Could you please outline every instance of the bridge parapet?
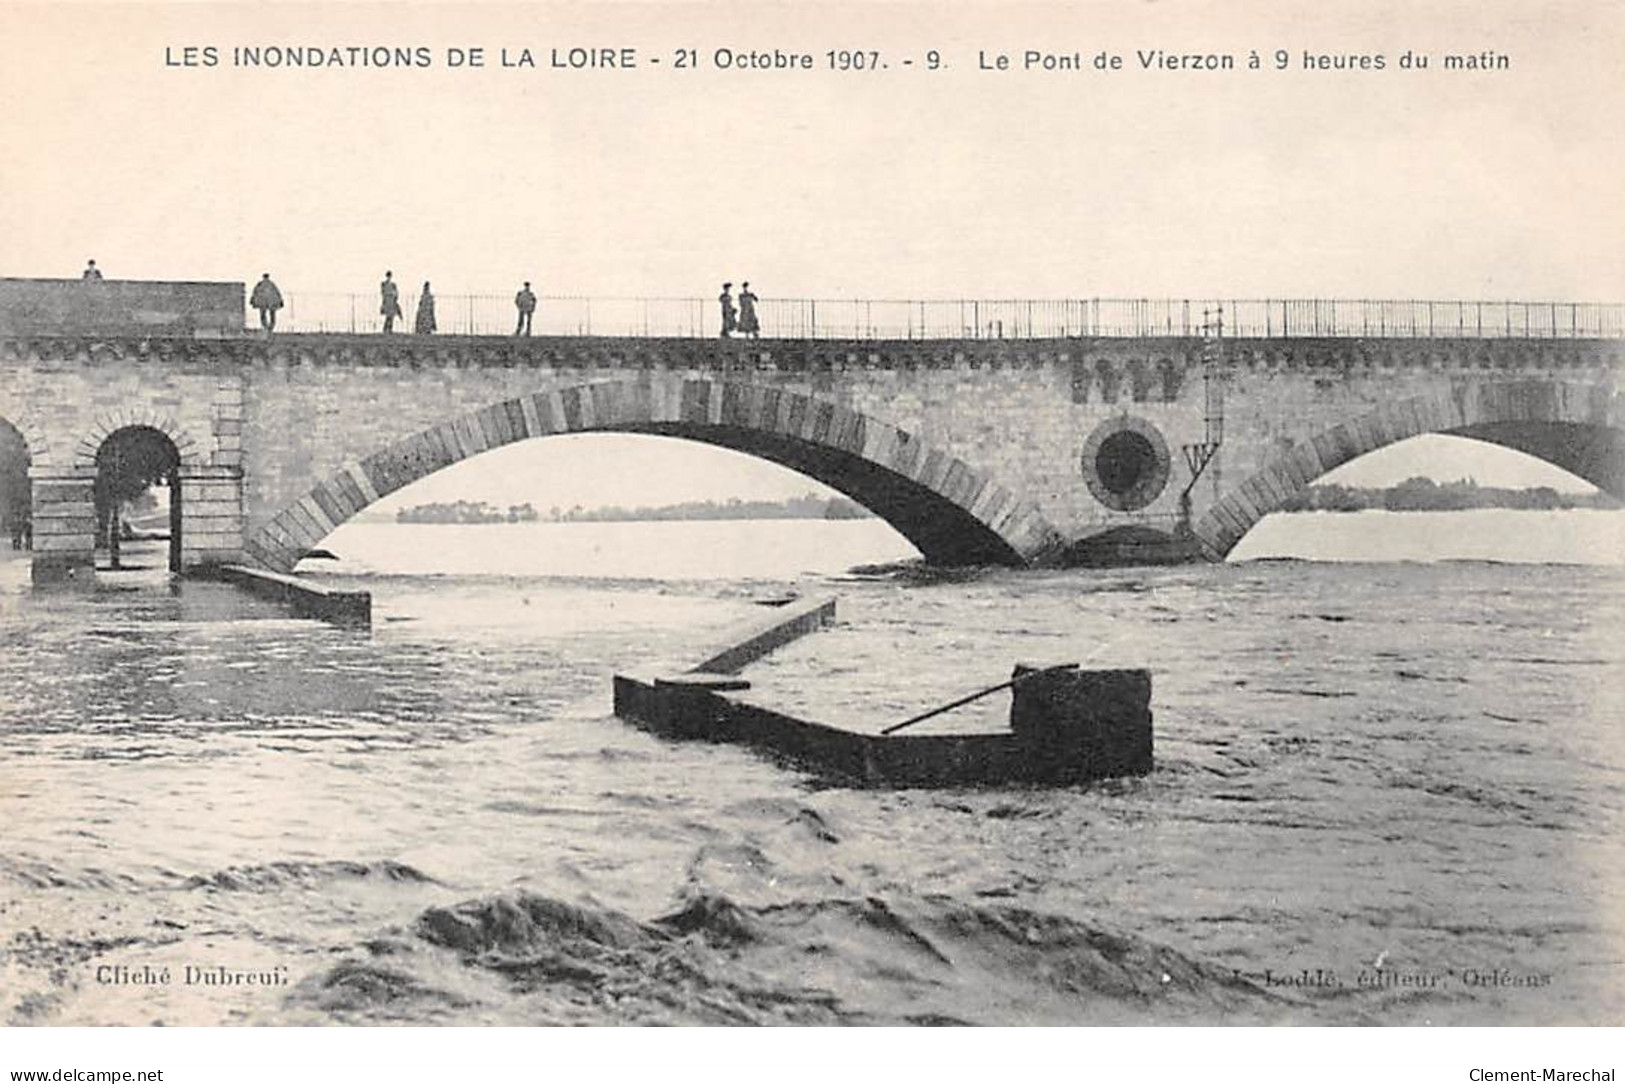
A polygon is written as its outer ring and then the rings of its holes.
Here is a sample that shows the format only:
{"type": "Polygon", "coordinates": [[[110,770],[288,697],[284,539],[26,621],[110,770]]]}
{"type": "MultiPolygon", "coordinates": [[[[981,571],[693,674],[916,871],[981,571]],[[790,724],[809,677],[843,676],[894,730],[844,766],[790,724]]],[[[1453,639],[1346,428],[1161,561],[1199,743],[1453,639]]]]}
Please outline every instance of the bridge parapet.
{"type": "MultiPolygon", "coordinates": [[[[1584,302],[1355,299],[1163,299],[1147,298],[955,299],[755,298],[752,310],[761,335],[767,340],[954,341],[1196,337],[1216,323],[1231,337],[1277,339],[1625,339],[1625,304],[1584,302]]],[[[245,284],[115,280],[0,279],[0,332],[128,331],[177,338],[240,335],[261,321],[244,309],[245,284]]],[[[721,312],[717,300],[691,297],[605,297],[546,295],[540,297],[530,327],[543,336],[719,339],[721,312]]],[[[276,327],[280,332],[366,334],[383,331],[378,294],[284,290],[276,327]]],[[[436,295],[428,319],[433,331],[470,336],[505,335],[515,330],[515,299],[504,294],[436,295]]],[[[407,294],[399,330],[416,330],[422,298],[407,294]]]]}
{"type": "MultiPolygon", "coordinates": [[[[1205,322],[1221,318],[1229,335],[1265,338],[1625,338],[1625,305],[1608,303],[1509,301],[1296,299],[1222,300],[1119,298],[1055,299],[931,299],[773,298],[756,301],[755,310],[763,338],[857,340],[1009,340],[1092,337],[1122,338],[1198,336],[1205,322]]],[[[532,320],[535,332],[546,335],[675,338],[718,338],[721,310],[716,298],[541,296],[532,320]]],[[[382,330],[376,295],[295,291],[288,294],[278,329],[305,332],[369,333],[382,330]]],[[[513,300],[505,295],[437,295],[435,311],[438,332],[476,335],[509,333],[515,324],[513,300]]],[[[403,298],[402,331],[415,327],[416,298],[403,298]]]]}
{"type": "Polygon", "coordinates": [[[244,286],[235,282],[159,282],[136,280],[81,280],[0,278],[0,335],[35,334],[85,334],[213,338],[243,333],[244,286]]]}
{"type": "MultiPolygon", "coordinates": [[[[1089,337],[1006,340],[811,339],[729,340],[595,336],[390,336],[359,334],[295,334],[214,340],[109,336],[0,334],[0,358],[9,361],[204,362],[231,367],[266,363],[417,368],[625,369],[820,372],[883,370],[1081,368],[1085,385],[1107,370],[1121,379],[1136,366],[1148,366],[1153,374],[1171,366],[1182,373],[1203,364],[1202,339],[1193,336],[1089,337]]],[[[1224,340],[1223,365],[1238,370],[1369,374],[1387,370],[1461,371],[1478,373],[1559,370],[1618,370],[1625,366],[1625,339],[1232,338],[1224,340]]]]}

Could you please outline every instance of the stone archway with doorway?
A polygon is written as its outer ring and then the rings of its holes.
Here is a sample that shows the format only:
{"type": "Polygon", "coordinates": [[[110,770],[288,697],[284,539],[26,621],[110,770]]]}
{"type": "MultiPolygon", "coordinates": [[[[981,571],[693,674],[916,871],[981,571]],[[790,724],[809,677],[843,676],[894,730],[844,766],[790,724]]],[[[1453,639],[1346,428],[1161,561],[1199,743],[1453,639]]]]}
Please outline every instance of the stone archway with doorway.
{"type": "Polygon", "coordinates": [[[170,492],[170,546],[164,562],[173,572],[234,558],[240,553],[240,468],[211,465],[201,444],[171,418],[153,411],[131,408],[106,412],[71,446],[71,452],[42,461],[36,453],[32,470],[35,543],[32,576],[35,583],[93,583],[99,532],[105,532],[105,495],[99,500],[98,481],[117,447],[133,434],[164,451],[162,477],[170,492]]]}
{"type": "Polygon", "coordinates": [[[165,490],[167,511],[167,568],[172,572],[182,571],[183,523],[183,496],[180,478],[181,457],[175,442],[166,432],[149,425],[121,426],[106,436],[96,451],[93,493],[98,548],[106,550],[108,570],[124,568],[123,553],[125,539],[138,537],[127,517],[139,507],[137,503],[159,487],[165,490]]]}
{"type": "Polygon", "coordinates": [[[0,415],[0,548],[7,545],[14,551],[32,550],[32,487],[30,476],[32,457],[28,439],[20,429],[6,417],[0,415]]]}

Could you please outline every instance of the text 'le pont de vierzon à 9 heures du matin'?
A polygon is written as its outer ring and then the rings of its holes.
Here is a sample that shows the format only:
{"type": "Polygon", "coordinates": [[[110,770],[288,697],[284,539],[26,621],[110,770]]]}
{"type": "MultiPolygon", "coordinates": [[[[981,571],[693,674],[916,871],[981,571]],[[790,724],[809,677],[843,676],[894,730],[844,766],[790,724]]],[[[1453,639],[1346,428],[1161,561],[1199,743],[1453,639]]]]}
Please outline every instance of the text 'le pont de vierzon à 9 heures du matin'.
{"type": "Polygon", "coordinates": [[[826,72],[853,74],[965,71],[993,75],[1121,76],[1137,72],[1151,74],[1274,73],[1491,72],[1511,70],[1512,56],[1493,49],[1433,52],[1410,50],[1353,52],[1322,48],[1275,48],[1223,51],[1153,47],[1124,50],[1057,47],[887,50],[859,47],[816,50],[728,45],[652,49],[631,45],[530,46],[526,45],[399,46],[310,43],[235,44],[231,45],[173,43],[164,47],[163,66],[175,69],[223,69],[286,71],[399,70],[427,69],[569,73],[633,73],[723,71],[771,74],[826,72]]]}

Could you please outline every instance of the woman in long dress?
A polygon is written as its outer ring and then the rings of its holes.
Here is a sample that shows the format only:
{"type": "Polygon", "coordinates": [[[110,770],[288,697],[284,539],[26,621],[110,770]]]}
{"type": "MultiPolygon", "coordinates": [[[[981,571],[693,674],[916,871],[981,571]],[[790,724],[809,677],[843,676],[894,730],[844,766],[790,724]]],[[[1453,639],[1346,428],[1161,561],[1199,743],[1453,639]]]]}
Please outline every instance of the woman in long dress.
{"type": "Polygon", "coordinates": [[[749,282],[744,282],[738,298],[739,311],[738,322],[738,328],[741,333],[752,338],[758,337],[759,325],[756,309],[757,296],[750,289],[749,282]]]}
{"type": "Polygon", "coordinates": [[[418,303],[415,320],[415,333],[420,334],[432,334],[437,330],[435,314],[434,301],[429,282],[425,282],[418,303]]]}

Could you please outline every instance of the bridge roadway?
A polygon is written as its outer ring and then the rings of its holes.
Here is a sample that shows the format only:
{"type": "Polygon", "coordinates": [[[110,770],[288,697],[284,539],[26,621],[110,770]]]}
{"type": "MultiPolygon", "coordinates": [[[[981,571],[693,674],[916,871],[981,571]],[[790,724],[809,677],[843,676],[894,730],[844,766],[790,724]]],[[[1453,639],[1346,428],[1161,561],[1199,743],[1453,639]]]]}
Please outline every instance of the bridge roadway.
{"type": "MultiPolygon", "coordinates": [[[[0,416],[22,433],[31,459],[37,580],[84,579],[93,560],[95,459],[108,437],[132,427],[159,430],[175,447],[183,515],[181,567],[244,561],[283,573],[333,529],[376,499],[461,460],[518,440],[580,432],[658,433],[740,450],[794,468],[851,496],[887,519],[934,562],[1023,564],[1196,555],[1220,560],[1264,514],[1329,470],[1400,439],[1428,432],[1457,434],[1525,451],[1625,498],[1625,414],[1619,390],[1625,342],[1615,338],[1227,338],[1218,364],[1204,365],[1203,341],[1193,335],[1000,339],[760,339],[442,336],[318,334],[200,338],[0,333],[0,416]],[[1194,486],[1184,449],[1207,443],[1218,448],[1194,486]]],[[[523,481],[525,498],[545,499],[546,478],[523,481]]]]}

